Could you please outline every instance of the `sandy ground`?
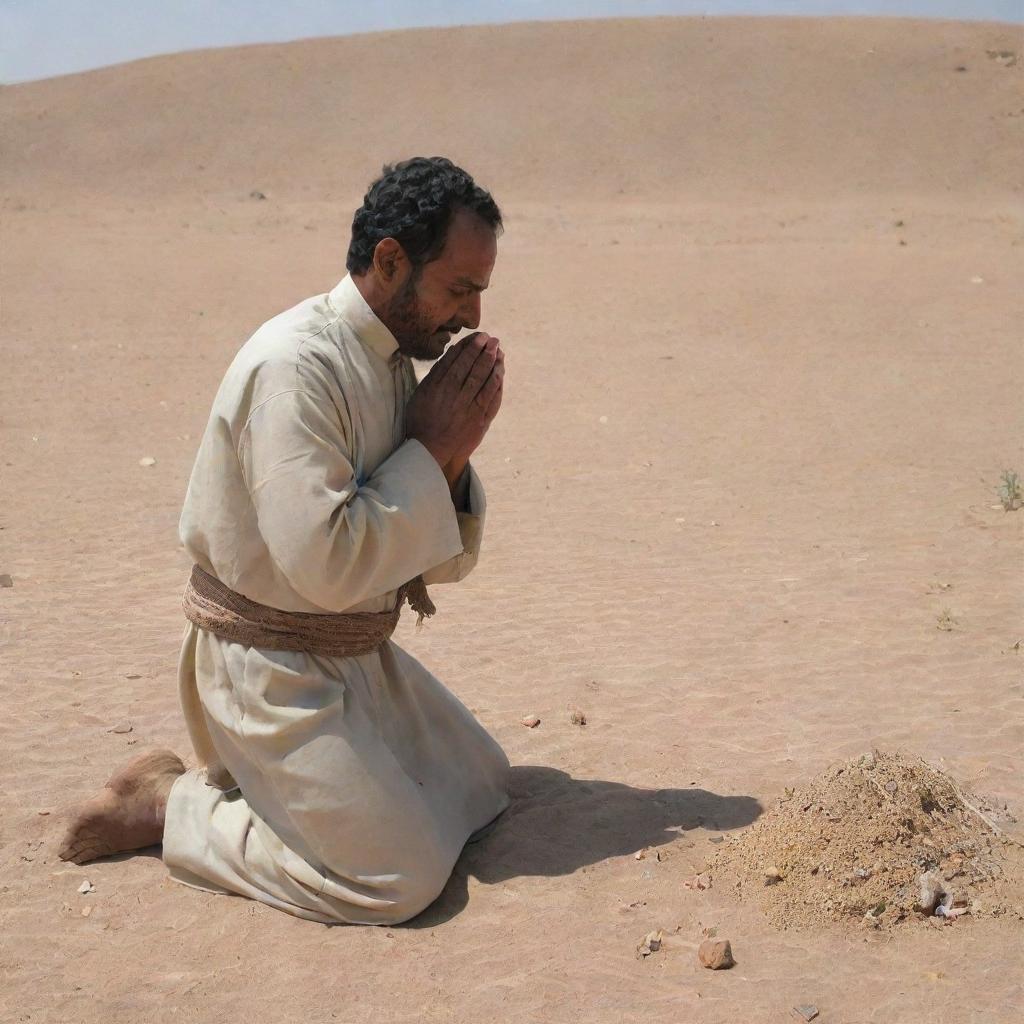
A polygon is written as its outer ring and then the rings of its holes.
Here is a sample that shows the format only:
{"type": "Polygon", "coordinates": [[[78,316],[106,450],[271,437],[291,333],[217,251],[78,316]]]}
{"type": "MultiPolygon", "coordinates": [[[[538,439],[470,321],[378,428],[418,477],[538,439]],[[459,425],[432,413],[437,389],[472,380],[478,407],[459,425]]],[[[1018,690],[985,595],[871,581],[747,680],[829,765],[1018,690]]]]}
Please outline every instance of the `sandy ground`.
{"type": "Polygon", "coordinates": [[[1024,55],[1017,27],[889,21],[708,21],[683,19],[422,32],[181,55],[2,90],[3,312],[0,388],[0,569],[14,584],[0,590],[0,771],[0,1019],[39,1022],[481,1022],[786,1021],[794,1003],[816,1003],[822,1023],[1019,1021],[1024,999],[1024,934],[1006,919],[914,927],[888,938],[850,929],[782,933],[723,891],[684,889],[723,832],[745,827],[785,789],[875,745],[925,757],[1024,818],[1021,512],[1005,513],[995,497],[1002,469],[1024,470],[1022,394],[1024,55]],[[478,460],[492,502],[483,561],[464,585],[435,592],[442,613],[419,633],[403,622],[399,638],[462,697],[511,754],[517,801],[495,833],[465,853],[439,903],[406,928],[326,928],[239,899],[201,894],[170,883],[155,853],[74,869],[56,859],[61,809],[96,786],[127,756],[159,743],[187,750],[174,684],[186,563],[175,533],[185,483],[213,393],[233,352],[261,321],[340,277],[351,212],[382,161],[417,152],[452,154],[495,191],[508,220],[483,324],[508,350],[507,402],[478,460]],[[693,954],[704,925],[731,939],[738,964],[729,972],[702,971],[693,954]],[[668,936],[660,952],[638,961],[636,944],[657,927],[668,936]]]}

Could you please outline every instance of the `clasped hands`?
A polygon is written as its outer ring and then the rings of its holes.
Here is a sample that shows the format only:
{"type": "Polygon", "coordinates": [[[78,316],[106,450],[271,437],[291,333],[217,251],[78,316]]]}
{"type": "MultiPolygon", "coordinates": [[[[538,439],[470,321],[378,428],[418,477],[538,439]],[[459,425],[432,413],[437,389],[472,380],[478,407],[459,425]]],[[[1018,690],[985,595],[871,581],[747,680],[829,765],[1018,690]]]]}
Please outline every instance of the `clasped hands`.
{"type": "Polygon", "coordinates": [[[503,394],[504,356],[498,339],[482,332],[475,332],[449,347],[419,384],[409,401],[406,412],[406,436],[420,442],[439,464],[450,486],[455,485],[499,410],[503,394]]]}

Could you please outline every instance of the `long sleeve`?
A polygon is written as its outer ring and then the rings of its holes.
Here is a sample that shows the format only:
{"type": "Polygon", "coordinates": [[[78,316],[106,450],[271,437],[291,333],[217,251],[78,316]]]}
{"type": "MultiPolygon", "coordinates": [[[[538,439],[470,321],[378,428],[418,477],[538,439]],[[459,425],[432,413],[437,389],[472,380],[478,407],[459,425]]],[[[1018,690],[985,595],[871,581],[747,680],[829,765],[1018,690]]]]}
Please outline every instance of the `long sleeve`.
{"type": "Polygon", "coordinates": [[[485,492],[478,476],[470,463],[460,480],[453,499],[462,545],[462,552],[424,573],[424,580],[428,585],[458,582],[471,572],[478,560],[482,538],[486,508],[485,492]]]}
{"type": "Polygon", "coordinates": [[[324,610],[341,612],[373,597],[390,592],[417,575],[465,555],[465,541],[444,475],[432,457],[418,441],[406,440],[364,482],[357,479],[347,438],[352,426],[342,422],[336,406],[298,389],[281,392],[259,405],[248,418],[240,438],[238,456],[262,537],[274,562],[299,596],[324,610]]]}

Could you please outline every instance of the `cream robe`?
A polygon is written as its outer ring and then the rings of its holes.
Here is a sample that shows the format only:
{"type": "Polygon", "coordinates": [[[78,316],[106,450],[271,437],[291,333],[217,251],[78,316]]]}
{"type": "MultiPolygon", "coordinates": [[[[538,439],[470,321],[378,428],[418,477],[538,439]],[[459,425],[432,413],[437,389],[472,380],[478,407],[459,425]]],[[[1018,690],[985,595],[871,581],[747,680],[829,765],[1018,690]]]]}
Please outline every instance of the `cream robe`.
{"type": "MultiPolygon", "coordinates": [[[[418,914],[439,895],[466,840],[506,808],[507,757],[462,704],[414,659],[390,641],[373,654],[349,659],[245,647],[189,625],[178,668],[182,706],[200,766],[224,765],[238,785],[227,794],[208,784],[206,770],[189,772],[172,787],[165,826],[164,858],[174,878],[202,889],[240,893],[310,920],[329,922],[393,924],[418,914]]],[[[218,391],[189,485],[179,529],[193,561],[246,597],[281,610],[312,612],[381,611],[393,607],[398,587],[422,572],[428,584],[458,581],[477,561],[484,514],[484,491],[470,466],[453,499],[439,466],[419,442],[404,439],[405,405],[416,383],[411,365],[348,277],[329,293],[308,300],[264,324],[237,354],[218,391]]]]}

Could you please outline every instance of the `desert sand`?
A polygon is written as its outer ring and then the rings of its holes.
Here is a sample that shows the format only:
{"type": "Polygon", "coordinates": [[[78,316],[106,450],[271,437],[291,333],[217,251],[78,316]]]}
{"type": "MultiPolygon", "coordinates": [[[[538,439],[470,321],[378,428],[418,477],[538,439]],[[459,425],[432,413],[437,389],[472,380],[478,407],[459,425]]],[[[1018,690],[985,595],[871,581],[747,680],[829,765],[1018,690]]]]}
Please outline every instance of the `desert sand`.
{"type": "Polygon", "coordinates": [[[722,836],[750,825],[787,789],[874,747],[922,758],[1024,819],[1023,510],[1004,512],[995,494],[1003,469],[1024,473],[1021,325],[1024,320],[1024,42],[1019,26],[888,20],[653,19],[408,32],[183,54],[0,89],[3,304],[0,395],[0,594],[0,895],[0,1019],[39,1022],[538,1022],[786,1022],[794,1004],[815,1004],[822,1022],[1015,1022],[1024,1006],[1024,926],[1004,916],[872,932],[851,925],[780,931],[751,903],[682,883],[709,862],[722,836]],[[384,161],[419,153],[451,155],[495,193],[507,222],[482,321],[509,353],[505,406],[477,459],[491,501],[482,564],[461,586],[434,589],[440,613],[419,633],[408,618],[397,637],[470,706],[510,753],[516,802],[496,831],[465,852],[441,900],[412,924],[392,929],[324,928],[240,899],[199,893],[169,882],[157,851],[76,868],[56,859],[64,807],[95,789],[126,757],[158,744],[189,752],[174,688],[186,562],[175,535],[180,503],[211,398],[234,351],[263,320],[341,277],[352,211],[384,161]],[[694,955],[706,927],[731,940],[736,967],[707,972],[694,955]],[[636,945],[653,929],[665,932],[661,950],[638,959],[636,945]]]}

